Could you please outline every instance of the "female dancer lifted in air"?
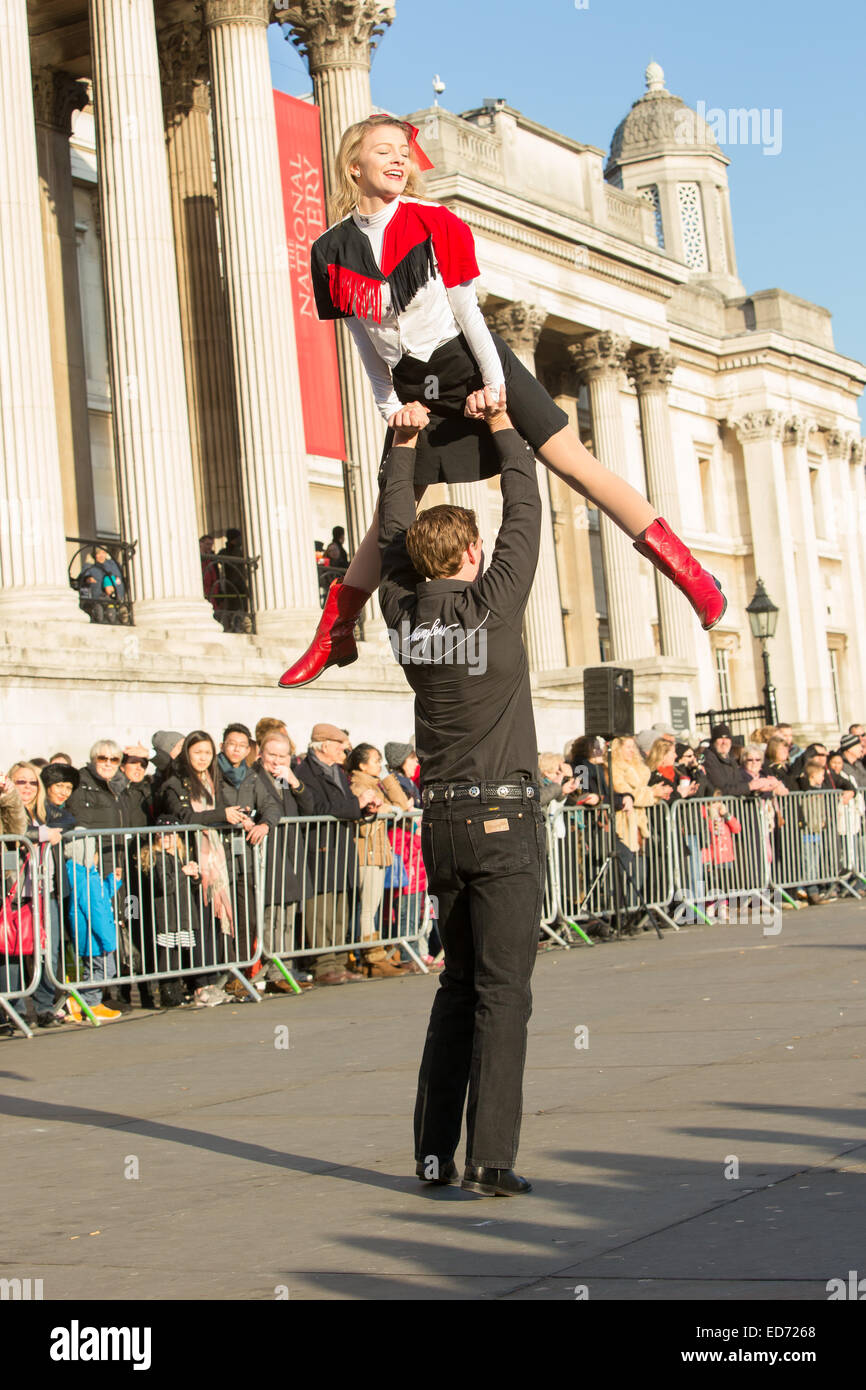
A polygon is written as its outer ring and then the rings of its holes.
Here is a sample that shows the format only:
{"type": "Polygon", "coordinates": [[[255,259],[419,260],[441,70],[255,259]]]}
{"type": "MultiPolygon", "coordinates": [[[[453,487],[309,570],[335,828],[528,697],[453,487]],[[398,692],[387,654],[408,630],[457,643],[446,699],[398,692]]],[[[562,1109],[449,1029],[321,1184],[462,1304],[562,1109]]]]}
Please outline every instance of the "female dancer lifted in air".
{"type": "MultiPolygon", "coordinates": [[[[643,495],[592,457],[568,424],[568,418],[500,336],[488,329],[478,304],[474,283],[479,274],[471,230],[459,217],[438,204],[422,201],[419,158],[432,168],[417,145],[415,128],[381,113],[351,126],[343,134],[338,154],[337,190],[330,210],[337,221],[313,243],[310,259],[319,319],[345,319],[370,380],[378,407],[388,426],[382,458],[390,451],[394,429],[421,410],[428,422],[418,438],[415,483],[419,497],[430,483],[472,481],[498,473],[498,460],[483,419],[484,387],[506,388],[509,416],[541,461],[579,493],[605,512],[633,540],[636,549],[687,596],[706,630],[717,624],[727,606],[718,581],[704,570],[643,495]]],[[[342,580],[332,583],[315,638],[306,653],[280,678],[281,687],[305,686],[331,664],[346,665],[358,657],[352,628],[381,576],[376,516],[342,580]]]]}

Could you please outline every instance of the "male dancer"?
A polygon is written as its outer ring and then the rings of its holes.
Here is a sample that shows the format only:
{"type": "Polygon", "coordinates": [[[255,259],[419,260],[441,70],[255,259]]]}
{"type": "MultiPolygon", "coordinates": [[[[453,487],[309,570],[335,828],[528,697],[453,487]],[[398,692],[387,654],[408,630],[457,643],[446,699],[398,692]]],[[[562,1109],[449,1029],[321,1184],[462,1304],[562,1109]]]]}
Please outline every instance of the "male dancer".
{"type": "Polygon", "coordinates": [[[379,538],[382,555],[381,604],[395,652],[415,693],[416,749],[421,762],[423,856],[430,893],[438,899],[438,927],[446,955],[432,1011],[420,1070],[415,1113],[416,1174],[423,1180],[446,1184],[458,1178],[454,1159],[466,1100],[467,1155],[462,1187],[485,1195],[511,1196],[530,1191],[532,1185],[513,1171],[519,1137],[527,1027],[531,1009],[530,977],[536,957],[544,878],[545,830],[537,783],[537,749],[527,660],[520,631],[538,557],[541,511],[534,454],[507,417],[504,385],[497,400],[489,386],[469,397],[490,427],[501,462],[503,518],[490,565],[482,574],[482,544],[474,512],[459,507],[437,506],[415,518],[414,444],[428,417],[422,405],[406,405],[395,421],[394,446],[380,469],[379,538]]]}

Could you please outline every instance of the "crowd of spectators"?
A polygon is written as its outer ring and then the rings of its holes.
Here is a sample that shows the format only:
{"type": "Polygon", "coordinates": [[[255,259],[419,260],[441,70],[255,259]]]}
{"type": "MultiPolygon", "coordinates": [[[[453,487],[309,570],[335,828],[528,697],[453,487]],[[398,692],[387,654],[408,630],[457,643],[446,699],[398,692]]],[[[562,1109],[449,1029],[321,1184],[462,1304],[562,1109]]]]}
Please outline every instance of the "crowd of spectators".
{"type": "MultiPolygon", "coordinates": [[[[865,864],[847,864],[866,818],[866,733],[862,724],[852,724],[833,749],[822,743],[795,746],[791,725],[758,728],[749,739],[735,738],[729,725],[719,724],[695,747],[679,739],[673,728],[659,723],[632,736],[612,739],[609,751],[603,739],[586,734],[567,746],[562,757],[548,752],[538,757],[543,805],[581,807],[589,814],[570,818],[572,883],[586,885],[605,859],[609,832],[608,750],[612,775],[616,854],[626,889],[638,900],[647,884],[654,843],[658,848],[662,832],[648,812],[662,801],[670,807],[692,799],[699,804],[679,813],[677,821],[688,894],[709,918],[729,919],[729,898],[739,880],[737,872],[753,853],[755,865],[776,863],[800,881],[792,891],[800,899],[814,905],[839,896],[827,865],[837,863],[840,878],[854,869],[856,881],[862,883],[865,864]],[[788,815],[784,799],[792,792],[838,793],[831,808],[823,797],[797,797],[795,816],[788,815]],[[747,819],[742,806],[747,802],[761,803],[747,819]],[[832,841],[836,860],[824,848],[832,841]]],[[[610,923],[601,918],[589,924],[591,935],[610,936],[610,923]]]]}
{"type": "MultiPolygon", "coordinates": [[[[79,957],[76,981],[88,986],[80,995],[98,1019],[110,1021],[132,1008],[132,986],[109,984],[115,974],[150,974],[190,967],[184,978],[138,984],[138,1002],[145,1007],[188,1004],[204,1007],[250,997],[245,986],[221,966],[230,958],[219,949],[233,943],[232,959],[249,959],[256,943],[253,852],[261,845],[264,858],[263,968],[255,973],[259,990],[286,992],[419,972],[420,967],[397,938],[415,935],[425,916],[426,881],[420,847],[418,761],[410,742],[353,745],[346,730],[326,723],[314,725],[306,752],[299,753],[282,719],[265,717],[252,731],[240,722],[226,726],[218,748],[208,731],[155,731],[150,742],[120,746],[110,738],[96,741],[83,768],[62,751],[17,762],[0,779],[0,831],[20,839],[17,855],[4,845],[4,903],[0,949],[0,991],[11,995],[27,984],[25,954],[9,935],[32,912],[34,865],[48,872],[51,964],[59,980],[70,944],[79,957]],[[271,957],[311,946],[319,948],[281,966],[271,957]],[[304,838],[291,822],[301,817],[322,817],[304,838]],[[147,909],[151,921],[135,932],[128,923],[147,909]]],[[[73,998],[58,1012],[54,987],[44,974],[30,1001],[40,1027],[55,1027],[83,1017],[73,998]]],[[[441,970],[441,948],[434,922],[426,920],[423,958],[428,969],[441,970]]]]}
{"type": "MultiPolygon", "coordinates": [[[[421,808],[418,759],[411,743],[352,744],[347,730],[323,722],[313,727],[306,752],[299,753],[282,719],[264,717],[252,731],[240,722],[227,725],[218,747],[208,731],[156,731],[148,744],[99,739],[81,768],[63,751],[16,762],[0,780],[0,831],[22,846],[16,857],[4,851],[0,991],[12,995],[27,985],[27,953],[10,945],[10,932],[23,921],[34,892],[34,866],[44,866],[48,879],[50,963],[60,980],[71,950],[77,954],[81,997],[98,1019],[112,1020],[134,1007],[132,986],[111,984],[115,975],[175,972],[174,978],[137,984],[137,1004],[146,1007],[210,1006],[248,998],[248,990],[224,965],[254,955],[256,942],[252,853],[261,845],[264,865],[263,957],[255,988],[285,993],[419,971],[400,939],[420,933],[427,968],[441,969],[441,946],[428,910],[418,819],[421,808]],[[150,904],[148,932],[129,930],[129,901],[150,904]],[[293,820],[325,816],[302,841],[293,820]],[[125,832],[148,826],[152,834],[134,838],[134,863],[125,832]]],[[[853,724],[832,750],[822,743],[796,747],[790,726],[764,727],[745,741],[720,724],[695,747],[679,740],[673,728],[658,723],[632,737],[579,736],[560,755],[539,754],[540,799],[553,812],[572,806],[582,813],[568,819],[578,865],[571,909],[605,859],[610,839],[608,757],[612,774],[615,846],[624,881],[638,899],[649,884],[653,842],[660,836],[653,807],[698,801],[678,822],[689,891],[709,917],[725,920],[744,818],[743,803],[757,802],[769,855],[799,854],[802,884],[796,895],[815,904],[835,895],[819,850],[830,831],[849,844],[863,826],[866,783],[866,730],[853,724]],[[784,800],[791,792],[839,792],[831,813],[822,797],[798,797],[792,836],[784,800]]],[[[41,1028],[85,1021],[75,999],[59,1000],[45,973],[28,1001],[41,1028]]],[[[611,935],[610,912],[601,912],[588,931],[601,938],[611,935]]]]}

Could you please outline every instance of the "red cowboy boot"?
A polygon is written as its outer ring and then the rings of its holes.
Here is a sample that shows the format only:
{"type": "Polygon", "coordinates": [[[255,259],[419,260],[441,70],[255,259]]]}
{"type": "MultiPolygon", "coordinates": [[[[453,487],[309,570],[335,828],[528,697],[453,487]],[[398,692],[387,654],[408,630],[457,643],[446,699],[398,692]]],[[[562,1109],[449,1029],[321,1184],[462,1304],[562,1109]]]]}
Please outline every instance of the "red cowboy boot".
{"type": "Polygon", "coordinates": [[[280,678],[278,686],[296,688],[312,682],[329,666],[336,664],[342,667],[356,661],[358,654],[353,632],[354,624],[370,596],[368,592],[345,584],[340,580],[335,580],[330,587],[320,622],[313,640],[308,649],[280,678]]]}
{"type": "Polygon", "coordinates": [[[657,517],[633,543],[639,553],[650,560],[658,571],[673,582],[688,599],[700,619],[703,629],[708,630],[717,624],[725,613],[727,602],[718,580],[703,568],[662,517],[657,517]]]}

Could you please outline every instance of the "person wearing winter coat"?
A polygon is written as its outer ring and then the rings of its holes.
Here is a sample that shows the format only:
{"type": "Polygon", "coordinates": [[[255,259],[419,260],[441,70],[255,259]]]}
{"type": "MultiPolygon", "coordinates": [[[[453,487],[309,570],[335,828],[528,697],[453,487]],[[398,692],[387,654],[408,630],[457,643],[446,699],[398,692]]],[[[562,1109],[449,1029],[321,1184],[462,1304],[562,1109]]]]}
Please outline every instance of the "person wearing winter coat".
{"type": "MultiPolygon", "coordinates": [[[[224,782],[217,764],[217,749],[211,736],[205,730],[196,730],[188,734],[167,775],[160,785],[158,811],[173,824],[203,826],[195,835],[195,860],[200,868],[204,908],[202,915],[203,959],[200,964],[219,967],[235,955],[235,928],[236,910],[233,878],[230,872],[221,830],[237,830],[247,836],[257,827],[242,806],[226,804],[224,793],[224,782]]],[[[222,988],[229,976],[224,970],[211,971],[211,983],[196,990],[196,1002],[202,1001],[210,1006],[231,1002],[232,996],[222,988]]]]}
{"type": "MultiPolygon", "coordinates": [[[[83,988],[89,984],[113,979],[116,974],[117,927],[112,901],[120,889],[122,870],[119,865],[105,873],[104,859],[100,867],[96,837],[85,836],[69,841],[66,846],[66,876],[68,892],[66,899],[67,922],[80,964],[81,983],[80,996],[99,1021],[113,1021],[122,1016],[103,1002],[103,989],[83,988]]],[[[83,1022],[83,1015],[76,1001],[70,996],[67,1007],[76,1022],[83,1022]]]]}
{"type": "Polygon", "coordinates": [[[355,823],[376,813],[370,804],[376,800],[373,790],[367,789],[353,796],[343,765],[346,759],[348,739],[345,731],[336,726],[324,723],[313,726],[308,754],[295,764],[294,771],[313,796],[316,816],[333,817],[332,821],[320,821],[312,828],[308,843],[308,862],[315,895],[303,903],[304,943],[318,952],[307,959],[316,983],[332,985],[363,981],[364,974],[348,970],[348,949],[342,944],[351,938],[355,911],[358,856],[355,840],[355,823]]]}
{"type": "MultiPolygon", "coordinates": [[[[266,957],[286,954],[303,949],[303,933],[296,934],[298,905],[313,896],[313,886],[307,861],[306,842],[309,826],[292,825],[292,820],[315,815],[315,801],[311,792],[298,777],[291,765],[292,744],[288,734],[276,730],[262,735],[258,760],[252,765],[267,781],[280,807],[281,819],[269,834],[266,843],[264,899],[263,953],[266,957]]],[[[271,959],[265,968],[266,985],[278,992],[294,992],[275,962],[271,959]]],[[[290,973],[301,988],[312,985],[312,974],[306,971],[302,960],[293,963],[290,973]]]]}
{"type": "MultiPolygon", "coordinates": [[[[198,994],[210,986],[211,977],[194,975],[195,963],[202,955],[199,901],[200,870],[195,860],[187,862],[182,836],[167,828],[151,838],[140,854],[142,896],[153,926],[158,971],[189,971],[197,1006],[207,1007],[207,1000],[198,994]]],[[[184,1000],[182,980],[175,978],[160,981],[160,1002],[162,1007],[178,1007],[184,1000]]],[[[157,826],[171,826],[171,818],[167,816],[157,820],[157,826]]]]}
{"type": "Polygon", "coordinates": [[[703,770],[713,792],[721,792],[723,796],[734,797],[746,794],[748,789],[746,773],[739,763],[731,756],[732,742],[731,728],[723,723],[712,728],[710,736],[710,746],[706,749],[703,759],[703,770]]]}
{"type": "Polygon", "coordinates": [[[396,777],[401,789],[416,808],[421,808],[422,802],[420,787],[416,777],[419,761],[413,745],[409,743],[386,742],[384,746],[385,759],[389,772],[396,777]]]}
{"type": "Polygon", "coordinates": [[[615,826],[617,838],[617,853],[625,875],[625,894],[627,906],[636,906],[635,900],[642,892],[646,874],[644,848],[651,835],[651,826],[646,810],[660,801],[669,801],[672,789],[668,783],[662,781],[650,787],[650,771],[643,760],[632,736],[611,740],[611,762],[613,789],[623,796],[623,808],[615,812],[615,826]]]}
{"type": "MultiPolygon", "coordinates": [[[[359,863],[358,878],[360,889],[360,941],[369,941],[388,934],[383,920],[383,901],[387,870],[394,872],[395,855],[387,832],[386,818],[405,814],[411,810],[412,805],[393,773],[381,778],[382,765],[381,752],[370,744],[361,742],[349,755],[346,766],[352,793],[356,796],[367,791],[373,792],[373,799],[369,804],[375,806],[376,817],[360,824],[357,831],[356,842],[359,863]],[[375,930],[379,919],[380,931],[375,930]]],[[[360,952],[362,967],[370,978],[401,974],[405,972],[390,960],[381,945],[360,952]]],[[[397,857],[398,872],[404,868],[402,858],[397,857]]]]}
{"type": "Polygon", "coordinates": [[[0,832],[4,835],[15,835],[20,836],[26,833],[28,820],[24,805],[20,794],[7,774],[0,774],[0,832]]]}
{"type": "Polygon", "coordinates": [[[79,773],[73,766],[60,763],[50,763],[42,769],[41,778],[46,793],[46,805],[45,820],[47,825],[59,828],[63,832],[74,829],[76,825],[75,817],[69,809],[68,802],[79,783],[79,773]]]}
{"type": "MultiPolygon", "coordinates": [[[[135,903],[137,896],[137,872],[135,866],[135,843],[120,832],[136,824],[135,809],[129,798],[129,783],[121,771],[123,753],[116,741],[105,739],[96,742],[91,749],[89,763],[79,771],[79,784],[66,803],[78,827],[104,832],[100,836],[101,862],[106,873],[118,866],[122,871],[122,883],[113,901],[113,908],[120,927],[117,952],[119,974],[145,973],[152,964],[140,924],[136,930],[135,903]]],[[[131,1011],[131,986],[127,984],[106,993],[105,999],[122,1012],[131,1011]]],[[[149,985],[144,983],[138,988],[142,1007],[153,1007],[153,999],[149,985]]]]}

